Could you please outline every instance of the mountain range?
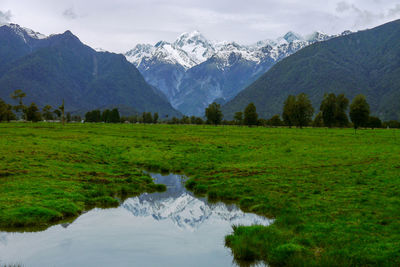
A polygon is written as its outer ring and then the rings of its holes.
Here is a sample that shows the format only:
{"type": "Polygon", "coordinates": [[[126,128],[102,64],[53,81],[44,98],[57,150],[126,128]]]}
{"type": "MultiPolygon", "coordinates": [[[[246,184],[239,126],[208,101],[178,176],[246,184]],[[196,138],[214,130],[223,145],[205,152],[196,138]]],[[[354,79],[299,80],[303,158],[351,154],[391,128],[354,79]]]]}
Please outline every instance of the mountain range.
{"type": "Polygon", "coordinates": [[[163,93],[146,83],[139,71],[130,63],[126,59],[123,55],[105,52],[98,52],[85,45],[74,35],[69,30],[62,34],[46,36],[15,24],[5,24],[0,27],[0,98],[9,103],[14,103],[10,96],[14,90],[19,89],[25,92],[27,96],[23,101],[27,104],[34,102],[41,107],[48,104],[56,108],[65,100],[65,109],[70,112],[82,114],[89,110],[116,107],[128,115],[137,112],[157,112],[162,116],[177,116],[181,115],[170,104],[163,93]]]}
{"type": "MultiPolygon", "coordinates": [[[[214,42],[207,39],[198,31],[182,34],[172,43],[161,41],[154,45],[140,44],[125,54],[126,58],[136,66],[143,75],[147,82],[161,90],[167,97],[173,106],[184,114],[201,116],[208,105],[214,101],[222,104],[230,100],[272,67],[276,63],[284,58],[313,43],[327,40],[336,37],[317,32],[305,37],[293,32],[289,32],[276,40],[263,40],[251,45],[241,45],[235,42],[214,42]]],[[[342,35],[351,34],[347,30],[342,35]]]]}
{"type": "Polygon", "coordinates": [[[310,98],[314,106],[317,110],[325,93],[345,94],[350,100],[358,94],[364,94],[369,102],[372,114],[378,116],[383,120],[400,119],[400,19],[374,28],[316,43],[304,48],[279,62],[246,89],[241,92],[232,100],[222,107],[226,119],[232,119],[235,112],[243,110],[250,102],[254,102],[261,117],[267,118],[282,112],[283,103],[289,94],[296,95],[300,93],[306,93],[310,98]]]}
{"type": "Polygon", "coordinates": [[[325,93],[343,93],[350,99],[361,93],[367,96],[373,114],[385,120],[400,119],[400,19],[375,28],[354,33],[348,31],[332,36],[317,32],[305,37],[291,31],[276,40],[263,40],[251,45],[242,45],[235,42],[216,42],[208,40],[198,31],[182,34],[172,43],[161,41],[154,45],[140,44],[124,55],[111,53],[99,49],[95,50],[84,44],[68,30],[64,33],[47,36],[15,24],[0,25],[0,98],[9,103],[16,103],[9,97],[14,90],[20,89],[26,93],[25,104],[36,103],[41,107],[48,104],[56,108],[65,100],[66,111],[83,115],[87,110],[118,107],[124,116],[144,112],[158,112],[161,118],[185,115],[202,116],[207,105],[214,101],[222,104],[225,119],[232,119],[235,112],[243,110],[250,102],[254,102],[261,117],[267,118],[280,113],[285,99],[290,94],[307,93],[317,110],[325,93]]]}

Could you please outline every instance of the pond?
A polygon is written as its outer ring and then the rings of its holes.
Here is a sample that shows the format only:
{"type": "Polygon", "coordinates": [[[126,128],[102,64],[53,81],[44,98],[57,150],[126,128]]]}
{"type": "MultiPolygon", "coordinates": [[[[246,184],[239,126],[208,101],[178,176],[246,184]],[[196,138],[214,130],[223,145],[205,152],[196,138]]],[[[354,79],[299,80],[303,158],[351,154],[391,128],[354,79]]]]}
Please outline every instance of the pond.
{"type": "Polygon", "coordinates": [[[269,225],[272,221],[257,215],[243,212],[234,205],[226,205],[222,203],[211,204],[204,199],[196,197],[185,189],[182,176],[173,174],[164,176],[160,174],[150,174],[156,182],[167,185],[167,191],[162,193],[143,194],[138,197],[130,198],[123,202],[120,207],[108,209],[94,209],[82,215],[72,223],[53,226],[42,232],[30,233],[14,233],[0,232],[0,266],[6,264],[20,264],[25,267],[48,266],[168,266],[235,266],[230,250],[224,246],[224,236],[232,231],[232,225],[250,225],[254,224],[269,225]]]}

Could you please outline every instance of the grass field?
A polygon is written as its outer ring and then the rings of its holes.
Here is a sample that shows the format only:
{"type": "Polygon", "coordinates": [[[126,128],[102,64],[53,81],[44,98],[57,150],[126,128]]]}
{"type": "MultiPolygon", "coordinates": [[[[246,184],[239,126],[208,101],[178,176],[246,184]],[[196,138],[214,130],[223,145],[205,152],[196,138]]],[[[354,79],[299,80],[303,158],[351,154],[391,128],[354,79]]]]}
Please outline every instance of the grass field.
{"type": "Polygon", "coordinates": [[[270,227],[235,227],[232,235],[226,237],[226,243],[232,250],[237,261],[263,260],[275,266],[400,266],[400,132],[395,130],[361,130],[355,135],[352,129],[303,129],[227,127],[167,125],[140,125],[70,124],[65,126],[41,123],[37,124],[0,124],[0,229],[28,227],[45,227],[52,223],[71,218],[96,205],[105,206],[119,205],[114,196],[125,197],[148,191],[163,190],[162,186],[154,185],[149,177],[141,173],[141,169],[186,173],[191,178],[187,183],[187,187],[197,193],[207,195],[211,199],[238,203],[242,209],[277,219],[270,227]]]}

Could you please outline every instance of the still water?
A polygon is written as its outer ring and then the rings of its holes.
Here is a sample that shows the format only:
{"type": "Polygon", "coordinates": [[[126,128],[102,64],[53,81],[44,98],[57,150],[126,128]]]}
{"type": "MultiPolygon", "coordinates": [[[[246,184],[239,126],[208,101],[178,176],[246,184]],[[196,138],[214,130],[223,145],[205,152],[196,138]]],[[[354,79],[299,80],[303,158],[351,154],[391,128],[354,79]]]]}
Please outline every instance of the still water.
{"type": "Polygon", "coordinates": [[[181,176],[172,174],[165,176],[158,174],[151,174],[157,183],[167,184],[167,191],[163,193],[145,194],[138,197],[127,199],[119,208],[105,209],[94,209],[84,214],[70,224],[56,225],[42,232],[32,233],[12,233],[0,232],[0,265],[18,263],[25,267],[48,266],[155,266],[235,266],[230,250],[224,247],[224,236],[232,231],[231,226],[237,224],[246,225],[259,224],[266,225],[270,224],[271,220],[252,214],[242,212],[237,207],[221,203],[211,204],[204,199],[196,198],[184,188],[181,176]]]}

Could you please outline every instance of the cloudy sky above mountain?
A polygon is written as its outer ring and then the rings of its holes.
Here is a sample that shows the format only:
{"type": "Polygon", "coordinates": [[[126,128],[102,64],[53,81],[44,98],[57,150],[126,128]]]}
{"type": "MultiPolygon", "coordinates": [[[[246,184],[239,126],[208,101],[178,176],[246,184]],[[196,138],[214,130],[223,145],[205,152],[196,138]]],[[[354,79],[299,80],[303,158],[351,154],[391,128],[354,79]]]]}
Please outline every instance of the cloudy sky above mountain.
{"type": "Polygon", "coordinates": [[[260,40],[270,38],[276,38],[291,30],[304,35],[316,30],[332,34],[339,33],[347,29],[354,30],[370,28],[389,21],[400,18],[400,4],[398,0],[263,0],[111,0],[0,0],[0,22],[13,22],[46,34],[59,33],[69,30],[80,37],[82,41],[93,47],[99,47],[116,52],[123,52],[128,50],[138,43],[154,43],[160,40],[173,41],[180,33],[197,29],[201,31],[207,38],[214,40],[234,40],[241,43],[247,44],[260,40]]]}

